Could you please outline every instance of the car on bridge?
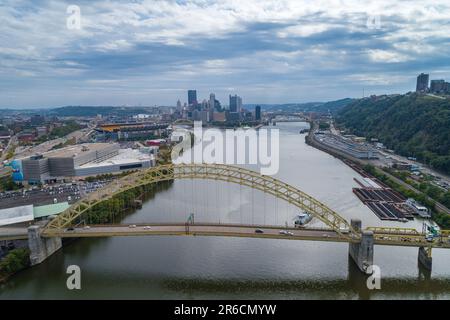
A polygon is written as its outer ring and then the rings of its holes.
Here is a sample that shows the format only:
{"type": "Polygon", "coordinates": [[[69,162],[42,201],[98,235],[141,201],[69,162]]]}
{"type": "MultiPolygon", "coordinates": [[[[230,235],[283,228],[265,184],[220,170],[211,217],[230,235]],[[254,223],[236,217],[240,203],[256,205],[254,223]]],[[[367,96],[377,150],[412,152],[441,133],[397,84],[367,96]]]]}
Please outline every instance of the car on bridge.
{"type": "Polygon", "coordinates": [[[260,229],[256,229],[255,232],[256,233],[260,234],[264,233],[264,231],[260,229]]]}

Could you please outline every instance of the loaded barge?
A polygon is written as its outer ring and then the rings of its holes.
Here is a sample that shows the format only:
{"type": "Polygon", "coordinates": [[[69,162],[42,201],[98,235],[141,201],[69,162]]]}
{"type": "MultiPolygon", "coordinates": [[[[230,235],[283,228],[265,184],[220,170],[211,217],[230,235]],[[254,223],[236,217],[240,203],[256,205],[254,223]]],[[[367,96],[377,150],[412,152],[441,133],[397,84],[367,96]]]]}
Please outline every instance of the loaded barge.
{"type": "Polygon", "coordinates": [[[358,188],[353,188],[353,191],[357,197],[375,213],[379,219],[384,220],[399,221],[406,222],[414,218],[411,208],[405,203],[406,199],[399,193],[381,184],[376,180],[367,176],[361,179],[353,179],[362,187],[358,188]]]}

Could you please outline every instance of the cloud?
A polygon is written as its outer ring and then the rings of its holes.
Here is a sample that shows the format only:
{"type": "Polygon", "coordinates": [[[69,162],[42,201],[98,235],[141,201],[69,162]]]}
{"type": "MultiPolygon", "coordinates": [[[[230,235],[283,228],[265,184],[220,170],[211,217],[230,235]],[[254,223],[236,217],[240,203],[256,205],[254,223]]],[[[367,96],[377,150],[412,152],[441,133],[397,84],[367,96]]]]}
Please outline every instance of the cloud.
{"type": "Polygon", "coordinates": [[[375,49],[370,49],[372,50],[368,50],[368,54],[372,62],[377,62],[392,63],[405,62],[412,59],[412,57],[407,56],[409,55],[402,54],[398,52],[385,50],[375,49]]]}
{"type": "Polygon", "coordinates": [[[178,99],[185,100],[184,89],[197,88],[201,97],[213,92],[224,102],[229,93],[239,93],[246,102],[290,102],[332,99],[359,95],[363,86],[368,93],[400,92],[413,89],[416,73],[427,72],[450,78],[450,74],[445,74],[450,56],[450,3],[446,0],[365,1],[351,0],[318,0],[314,1],[282,0],[186,0],[98,1],[78,0],[77,4],[81,10],[81,30],[66,29],[67,6],[74,3],[67,1],[3,0],[0,6],[0,16],[2,28],[0,35],[0,84],[6,91],[0,106],[66,105],[71,104],[174,104],[178,99]],[[367,28],[367,19],[373,15],[380,15],[380,28],[367,28]]]}

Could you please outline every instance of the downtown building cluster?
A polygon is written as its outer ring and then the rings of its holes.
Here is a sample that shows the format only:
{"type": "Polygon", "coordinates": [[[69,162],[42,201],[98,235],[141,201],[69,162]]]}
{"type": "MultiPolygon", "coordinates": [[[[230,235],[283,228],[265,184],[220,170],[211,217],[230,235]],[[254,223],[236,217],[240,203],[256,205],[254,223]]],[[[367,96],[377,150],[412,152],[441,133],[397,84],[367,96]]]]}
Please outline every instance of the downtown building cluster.
{"type": "Polygon", "coordinates": [[[177,103],[177,111],[179,114],[180,118],[195,121],[201,121],[205,123],[221,123],[236,124],[244,122],[248,123],[261,121],[261,107],[257,105],[253,111],[247,110],[243,107],[242,98],[237,95],[229,95],[229,102],[228,106],[223,106],[213,93],[209,94],[209,99],[205,99],[201,102],[197,99],[197,90],[188,90],[188,101],[183,106],[179,99],[177,103]]]}

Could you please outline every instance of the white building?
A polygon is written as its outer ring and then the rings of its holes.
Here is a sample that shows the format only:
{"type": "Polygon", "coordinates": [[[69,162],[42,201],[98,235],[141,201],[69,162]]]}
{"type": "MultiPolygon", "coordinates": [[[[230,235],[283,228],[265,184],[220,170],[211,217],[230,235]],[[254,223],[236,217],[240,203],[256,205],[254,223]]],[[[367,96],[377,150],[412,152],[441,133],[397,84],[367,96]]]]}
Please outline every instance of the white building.
{"type": "Polygon", "coordinates": [[[141,152],[140,150],[128,149],[120,149],[118,155],[99,162],[90,162],[75,168],[75,174],[77,177],[90,176],[112,173],[119,173],[123,171],[128,171],[133,170],[150,168],[156,165],[156,158],[154,154],[141,152]]]}

